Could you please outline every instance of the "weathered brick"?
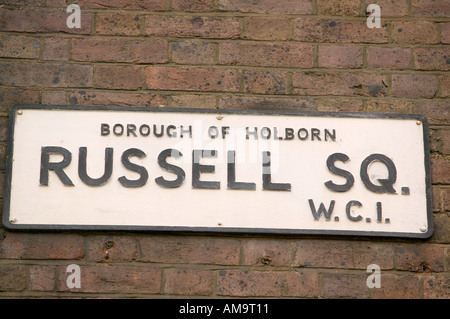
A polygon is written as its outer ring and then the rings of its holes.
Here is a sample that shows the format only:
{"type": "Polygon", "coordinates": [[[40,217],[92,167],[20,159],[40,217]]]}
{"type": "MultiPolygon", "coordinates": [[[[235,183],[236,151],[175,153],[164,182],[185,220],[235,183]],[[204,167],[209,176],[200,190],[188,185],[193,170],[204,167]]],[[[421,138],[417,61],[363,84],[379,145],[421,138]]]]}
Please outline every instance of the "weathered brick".
{"type": "Polygon", "coordinates": [[[215,95],[199,94],[177,94],[171,96],[171,101],[169,102],[169,106],[174,107],[197,108],[212,108],[210,109],[216,108],[216,101],[217,99],[215,95]]]}
{"type": "Polygon", "coordinates": [[[423,276],[423,293],[425,299],[448,299],[449,297],[450,277],[445,274],[427,274],[423,276]]]}
{"type": "Polygon", "coordinates": [[[121,39],[91,38],[86,38],[82,39],[72,39],[72,56],[73,60],[80,61],[116,62],[137,63],[164,63],[168,61],[168,43],[164,40],[157,40],[149,39],[143,40],[121,39]]]}
{"type": "Polygon", "coordinates": [[[66,92],[64,91],[43,91],[42,94],[42,104],[57,105],[62,105],[66,104],[66,92]]]}
{"type": "Polygon", "coordinates": [[[214,275],[212,271],[195,269],[169,269],[165,271],[164,293],[169,294],[179,295],[200,296],[206,296],[211,295],[214,289],[214,275]]]}
{"type": "Polygon", "coordinates": [[[337,95],[360,96],[373,96],[375,97],[387,95],[386,86],[387,88],[387,81],[386,76],[372,73],[327,72],[303,72],[299,71],[293,73],[293,90],[295,94],[306,95],[337,95]]]}
{"type": "Polygon", "coordinates": [[[40,96],[39,91],[35,90],[24,89],[16,88],[6,88],[2,87],[4,88],[0,88],[0,112],[8,113],[11,106],[15,104],[23,103],[30,104],[35,104],[39,103],[40,96]]]}
{"type": "Polygon", "coordinates": [[[352,46],[324,45],[320,45],[318,51],[318,63],[319,67],[330,68],[361,68],[363,65],[363,47],[352,46]]]}
{"type": "Polygon", "coordinates": [[[21,291],[26,289],[27,275],[27,268],[25,265],[21,265],[15,264],[16,265],[6,264],[0,264],[0,291],[21,291]]]}
{"type": "Polygon", "coordinates": [[[224,238],[214,238],[210,237],[206,238],[198,237],[165,237],[158,236],[154,237],[144,237],[140,239],[141,251],[142,253],[141,260],[144,261],[164,263],[181,263],[204,264],[237,265],[239,261],[240,241],[236,239],[224,238]]]}
{"type": "Polygon", "coordinates": [[[410,275],[405,275],[385,274],[381,273],[380,282],[380,287],[371,289],[372,294],[372,298],[381,299],[421,299],[420,286],[420,278],[416,276],[410,275]]]}
{"type": "Polygon", "coordinates": [[[366,103],[366,112],[377,113],[412,113],[414,106],[412,102],[408,101],[393,99],[378,99],[374,100],[368,100],[366,103]]]}
{"type": "Polygon", "coordinates": [[[68,266],[64,266],[59,269],[59,291],[85,292],[88,293],[106,293],[104,294],[120,293],[124,294],[139,293],[157,294],[161,292],[162,270],[145,266],[115,265],[79,265],[81,275],[80,282],[81,288],[67,288],[67,279],[70,274],[66,272],[68,266]]]}
{"type": "Polygon", "coordinates": [[[3,233],[3,239],[0,243],[0,257],[6,259],[81,259],[84,255],[83,246],[84,246],[82,236],[69,234],[33,234],[11,233],[3,233]]]}
{"type": "MultiPolygon", "coordinates": [[[[450,200],[447,198],[447,213],[442,213],[434,214],[434,231],[432,236],[429,240],[430,242],[437,243],[448,244],[450,241],[450,233],[448,230],[450,227],[450,216],[447,214],[450,210],[450,200]]],[[[446,195],[450,197],[450,194],[446,195]]],[[[447,265],[448,268],[448,262],[447,265]]]]}
{"type": "Polygon", "coordinates": [[[95,70],[94,81],[94,87],[99,88],[119,89],[130,90],[135,90],[141,88],[141,67],[137,66],[127,65],[119,65],[121,66],[113,65],[103,65],[101,66],[97,66],[95,70]]]}
{"type": "Polygon", "coordinates": [[[415,272],[441,272],[445,270],[445,246],[436,244],[430,245],[414,245],[402,244],[396,246],[396,269],[401,270],[405,270],[415,272]]]}
{"type": "Polygon", "coordinates": [[[105,235],[101,236],[89,236],[87,239],[87,244],[86,248],[87,254],[86,259],[99,262],[124,262],[136,260],[137,256],[137,242],[134,237],[120,236],[108,236],[105,235]]]}
{"type": "Polygon", "coordinates": [[[28,289],[34,291],[53,291],[55,287],[55,266],[37,265],[32,265],[29,269],[29,285],[28,289]]]}
{"type": "MultiPolygon", "coordinates": [[[[0,145],[0,170],[4,170],[6,169],[6,165],[7,147],[7,143],[5,142],[1,142],[0,145]]],[[[4,204],[1,202],[0,200],[0,204],[4,204]]],[[[0,211],[1,213],[1,208],[0,211]]]]}
{"type": "Polygon", "coordinates": [[[436,77],[432,75],[422,74],[392,74],[392,96],[396,97],[417,98],[432,98],[435,94],[437,90],[437,82],[436,77]]]}
{"type": "Polygon", "coordinates": [[[91,34],[91,22],[93,17],[92,13],[84,12],[81,17],[81,28],[68,28],[66,21],[69,14],[65,11],[54,11],[38,9],[12,10],[4,8],[0,8],[0,29],[4,31],[13,31],[37,33],[35,32],[44,33],[55,32],[79,34],[91,34]]]}
{"type": "Polygon", "coordinates": [[[113,91],[109,92],[101,91],[91,91],[79,90],[75,91],[69,92],[69,102],[73,105],[101,105],[132,106],[160,106],[167,105],[167,96],[162,94],[148,93],[139,93],[117,92],[113,91]]]}
{"type": "Polygon", "coordinates": [[[415,65],[416,69],[421,70],[438,70],[442,71],[446,70],[450,70],[450,48],[413,48],[415,65]]]}
{"type": "Polygon", "coordinates": [[[450,3],[446,0],[412,0],[411,3],[412,8],[412,12],[414,16],[423,17],[448,17],[448,12],[450,12],[450,3]]]}
{"type": "Polygon", "coordinates": [[[38,59],[40,50],[40,40],[35,37],[26,36],[22,35],[18,35],[0,34],[0,57],[17,58],[38,59]]]}
{"type": "Polygon", "coordinates": [[[394,43],[407,44],[432,44],[439,43],[438,25],[436,23],[427,21],[422,21],[397,21],[391,23],[392,35],[392,40],[394,43]]]}
{"type": "Polygon", "coordinates": [[[145,18],[145,34],[152,36],[175,37],[198,37],[203,38],[234,39],[239,37],[240,27],[239,21],[237,18],[229,17],[214,17],[206,16],[202,17],[198,16],[173,16],[147,15],[145,18]]]}
{"type": "Polygon", "coordinates": [[[172,10],[176,11],[191,12],[208,12],[213,11],[216,7],[216,1],[214,0],[172,0],[171,5],[172,10]]]}
{"type": "Polygon", "coordinates": [[[288,79],[287,72],[283,71],[270,71],[251,70],[247,71],[244,71],[243,75],[244,91],[248,93],[276,94],[287,94],[288,86],[288,79]]]}
{"type": "Polygon", "coordinates": [[[441,43],[448,44],[450,44],[450,22],[446,22],[448,23],[442,23],[440,24],[441,28],[441,43]]]}
{"type": "Polygon", "coordinates": [[[175,42],[172,45],[172,62],[179,64],[203,64],[210,65],[214,64],[216,44],[204,41],[190,40],[175,42]]]}
{"type": "Polygon", "coordinates": [[[439,79],[440,85],[440,89],[439,96],[441,97],[445,97],[449,98],[450,96],[450,76],[446,75],[444,76],[440,76],[439,79]]]}
{"type": "Polygon", "coordinates": [[[354,99],[342,97],[343,98],[325,98],[315,99],[314,104],[314,109],[318,111],[325,112],[364,112],[364,105],[362,100],[358,99],[354,99]]]}
{"type": "Polygon", "coordinates": [[[214,91],[235,92],[239,91],[239,81],[240,75],[238,70],[232,69],[206,68],[199,68],[156,66],[150,66],[145,68],[144,72],[145,74],[147,87],[150,89],[175,90],[198,91],[214,91]],[[185,79],[191,79],[188,81],[185,79]]]}
{"type": "Polygon", "coordinates": [[[449,188],[445,188],[442,193],[443,199],[443,211],[448,212],[450,212],[450,190],[449,188]]]}
{"type": "Polygon", "coordinates": [[[360,6],[360,2],[352,0],[317,0],[318,14],[323,15],[331,15],[354,16],[361,16],[362,14],[360,6]]]}
{"type": "Polygon", "coordinates": [[[166,2],[165,0],[79,0],[78,3],[81,8],[110,9],[129,9],[138,10],[142,9],[145,10],[164,11],[166,2]]]}
{"type": "Polygon", "coordinates": [[[369,47],[367,50],[367,63],[368,67],[372,68],[391,69],[406,69],[410,68],[411,62],[411,54],[409,48],[397,48],[375,47],[369,47]]]}
{"type": "Polygon", "coordinates": [[[421,114],[426,116],[430,124],[443,125],[450,125],[450,106],[445,100],[427,99],[423,100],[419,100],[415,102],[414,113],[421,114]]]}
{"type": "Polygon", "coordinates": [[[408,14],[408,0],[364,0],[364,9],[365,9],[371,4],[376,4],[380,6],[381,12],[381,17],[390,17],[407,16],[408,14]]]}
{"type": "Polygon", "coordinates": [[[242,33],[241,38],[245,39],[258,40],[288,40],[290,36],[290,24],[289,19],[285,18],[261,17],[248,17],[245,21],[245,28],[242,33]]]}
{"type": "Polygon", "coordinates": [[[432,183],[449,184],[450,184],[450,159],[444,156],[436,156],[438,155],[431,157],[431,177],[432,183]]]}
{"type": "Polygon", "coordinates": [[[1,3],[2,4],[8,5],[25,6],[40,6],[42,5],[42,1],[40,0],[2,0],[1,3]]]}
{"type": "Polygon", "coordinates": [[[35,86],[58,87],[88,87],[92,86],[92,66],[88,65],[66,64],[50,64],[48,63],[42,64],[9,62],[0,63],[0,84],[15,86],[19,86],[30,87],[35,86]]]}
{"type": "Polygon", "coordinates": [[[380,28],[368,28],[366,24],[366,20],[325,19],[307,18],[295,18],[294,39],[295,40],[310,42],[350,43],[388,43],[388,33],[387,28],[383,26],[380,28]]]}
{"type": "Polygon", "coordinates": [[[336,268],[351,269],[366,269],[369,264],[376,263],[383,269],[392,269],[394,266],[394,250],[391,244],[340,241],[318,240],[303,240],[296,243],[294,265],[302,267],[336,268]]]}
{"type": "Polygon", "coordinates": [[[369,292],[366,283],[367,275],[363,274],[351,274],[329,273],[323,273],[322,276],[322,285],[323,285],[321,293],[323,298],[368,298],[369,292]]]}
{"type": "Polygon", "coordinates": [[[261,240],[253,239],[248,240],[244,241],[243,251],[244,255],[243,264],[246,265],[252,265],[263,266],[267,265],[274,266],[290,266],[292,257],[292,249],[290,241],[261,240]]]}
{"type": "Polygon", "coordinates": [[[430,140],[431,148],[432,152],[438,152],[442,154],[446,154],[449,155],[450,153],[450,130],[448,129],[438,129],[436,130],[431,130],[430,135],[430,140]]]}
{"type": "Polygon", "coordinates": [[[232,65],[283,67],[308,68],[313,67],[314,63],[314,50],[313,46],[309,44],[293,43],[281,43],[277,44],[269,43],[241,42],[228,42],[219,44],[219,64],[232,65]]]}
{"type": "Polygon", "coordinates": [[[121,12],[116,13],[101,13],[97,14],[96,19],[96,33],[100,35],[124,35],[135,36],[141,34],[141,25],[143,24],[142,20],[138,14],[133,14],[121,12]]]}
{"type": "Polygon", "coordinates": [[[249,0],[219,0],[219,10],[228,11],[235,11],[247,13],[260,13],[283,14],[312,14],[313,10],[313,5],[311,0],[281,0],[277,1],[267,0],[261,0],[257,1],[249,0]]]}
{"type": "Polygon", "coordinates": [[[220,270],[218,278],[218,289],[219,295],[240,297],[244,296],[261,297],[277,297],[284,296],[307,297],[317,297],[319,282],[317,273],[306,273],[295,271],[261,271],[239,270],[220,270]]]}
{"type": "Polygon", "coordinates": [[[44,41],[44,45],[43,60],[47,60],[66,61],[69,59],[69,39],[63,38],[46,38],[44,41]]]}
{"type": "Polygon", "coordinates": [[[221,96],[219,100],[218,105],[220,109],[254,109],[259,110],[263,109],[274,110],[298,110],[309,111],[313,109],[314,103],[313,99],[308,99],[296,97],[291,97],[281,98],[276,97],[256,96],[238,96],[234,95],[232,96],[221,96]]]}

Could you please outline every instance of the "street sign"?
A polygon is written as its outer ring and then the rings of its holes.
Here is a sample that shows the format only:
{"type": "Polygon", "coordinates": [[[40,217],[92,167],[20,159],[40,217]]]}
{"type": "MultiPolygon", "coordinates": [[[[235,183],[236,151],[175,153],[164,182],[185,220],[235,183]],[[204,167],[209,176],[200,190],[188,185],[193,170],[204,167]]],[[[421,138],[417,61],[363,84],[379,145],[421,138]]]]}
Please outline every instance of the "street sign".
{"type": "Polygon", "coordinates": [[[303,234],[348,235],[427,238],[433,233],[427,121],[423,116],[349,113],[320,113],[120,107],[19,106],[11,110],[3,220],[4,225],[11,229],[45,229],[163,231],[272,234],[303,234]]]}

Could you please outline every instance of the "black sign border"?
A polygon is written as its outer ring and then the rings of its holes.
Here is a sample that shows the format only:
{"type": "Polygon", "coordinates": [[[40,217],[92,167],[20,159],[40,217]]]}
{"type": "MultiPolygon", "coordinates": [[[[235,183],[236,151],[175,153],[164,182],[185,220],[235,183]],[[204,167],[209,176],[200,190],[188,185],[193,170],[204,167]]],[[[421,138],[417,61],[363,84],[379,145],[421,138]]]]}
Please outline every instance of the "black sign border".
{"type": "Polygon", "coordinates": [[[417,114],[375,113],[333,112],[301,111],[268,110],[252,109],[218,109],[196,108],[152,107],[128,106],[89,106],[59,105],[27,104],[17,104],[11,107],[9,115],[7,150],[5,177],[3,214],[2,218],[3,224],[8,230],[29,231],[115,231],[194,234],[261,235],[267,236],[276,235],[291,235],[350,236],[396,238],[410,238],[427,239],[431,237],[434,231],[432,201],[430,157],[429,128],[428,120],[425,116],[417,114]],[[14,137],[15,119],[18,111],[27,109],[38,110],[108,111],[139,112],[146,112],[214,114],[218,115],[229,114],[270,115],[316,117],[357,118],[398,119],[421,121],[423,127],[425,180],[426,186],[427,214],[428,228],[426,232],[418,233],[364,231],[357,231],[294,229],[250,228],[226,227],[191,227],[169,226],[136,226],[99,225],[19,224],[15,224],[10,221],[10,204],[13,156],[14,152],[14,137]]]}

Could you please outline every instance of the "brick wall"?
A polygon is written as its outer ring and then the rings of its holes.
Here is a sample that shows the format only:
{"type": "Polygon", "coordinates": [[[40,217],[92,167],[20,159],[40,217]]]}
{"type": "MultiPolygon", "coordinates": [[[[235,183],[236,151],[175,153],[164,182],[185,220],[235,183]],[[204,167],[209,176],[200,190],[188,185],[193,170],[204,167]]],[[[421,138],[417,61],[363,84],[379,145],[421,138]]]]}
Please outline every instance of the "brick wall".
{"type": "Polygon", "coordinates": [[[450,3],[445,0],[115,0],[0,0],[0,204],[2,204],[6,151],[8,112],[14,103],[41,104],[159,106],[234,109],[240,108],[398,113],[417,113],[425,115],[430,123],[431,159],[435,233],[428,241],[309,236],[288,237],[214,236],[191,236],[114,232],[12,232],[0,227],[0,297],[118,297],[230,297],[383,298],[449,298],[450,210],[450,16],[450,3]],[[381,6],[381,28],[368,29],[365,9],[371,2],[381,6]],[[77,2],[81,8],[81,29],[68,29],[66,6],[77,2]],[[381,288],[368,288],[366,267],[373,262],[381,267],[381,288]],[[67,266],[74,263],[81,267],[81,288],[67,288],[67,266]]]}

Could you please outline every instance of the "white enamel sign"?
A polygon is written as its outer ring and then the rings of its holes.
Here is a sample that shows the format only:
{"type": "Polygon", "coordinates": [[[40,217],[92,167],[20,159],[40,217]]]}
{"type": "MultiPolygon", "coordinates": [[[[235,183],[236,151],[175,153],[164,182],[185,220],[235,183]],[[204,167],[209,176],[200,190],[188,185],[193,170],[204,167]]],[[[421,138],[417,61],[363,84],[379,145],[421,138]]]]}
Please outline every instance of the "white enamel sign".
{"type": "Polygon", "coordinates": [[[95,107],[83,108],[32,106],[18,106],[11,111],[3,222],[10,229],[85,229],[297,234],[318,234],[411,237],[426,238],[432,235],[431,196],[426,119],[420,116],[328,113],[294,113],[251,111],[229,111],[190,109],[95,107]]]}

